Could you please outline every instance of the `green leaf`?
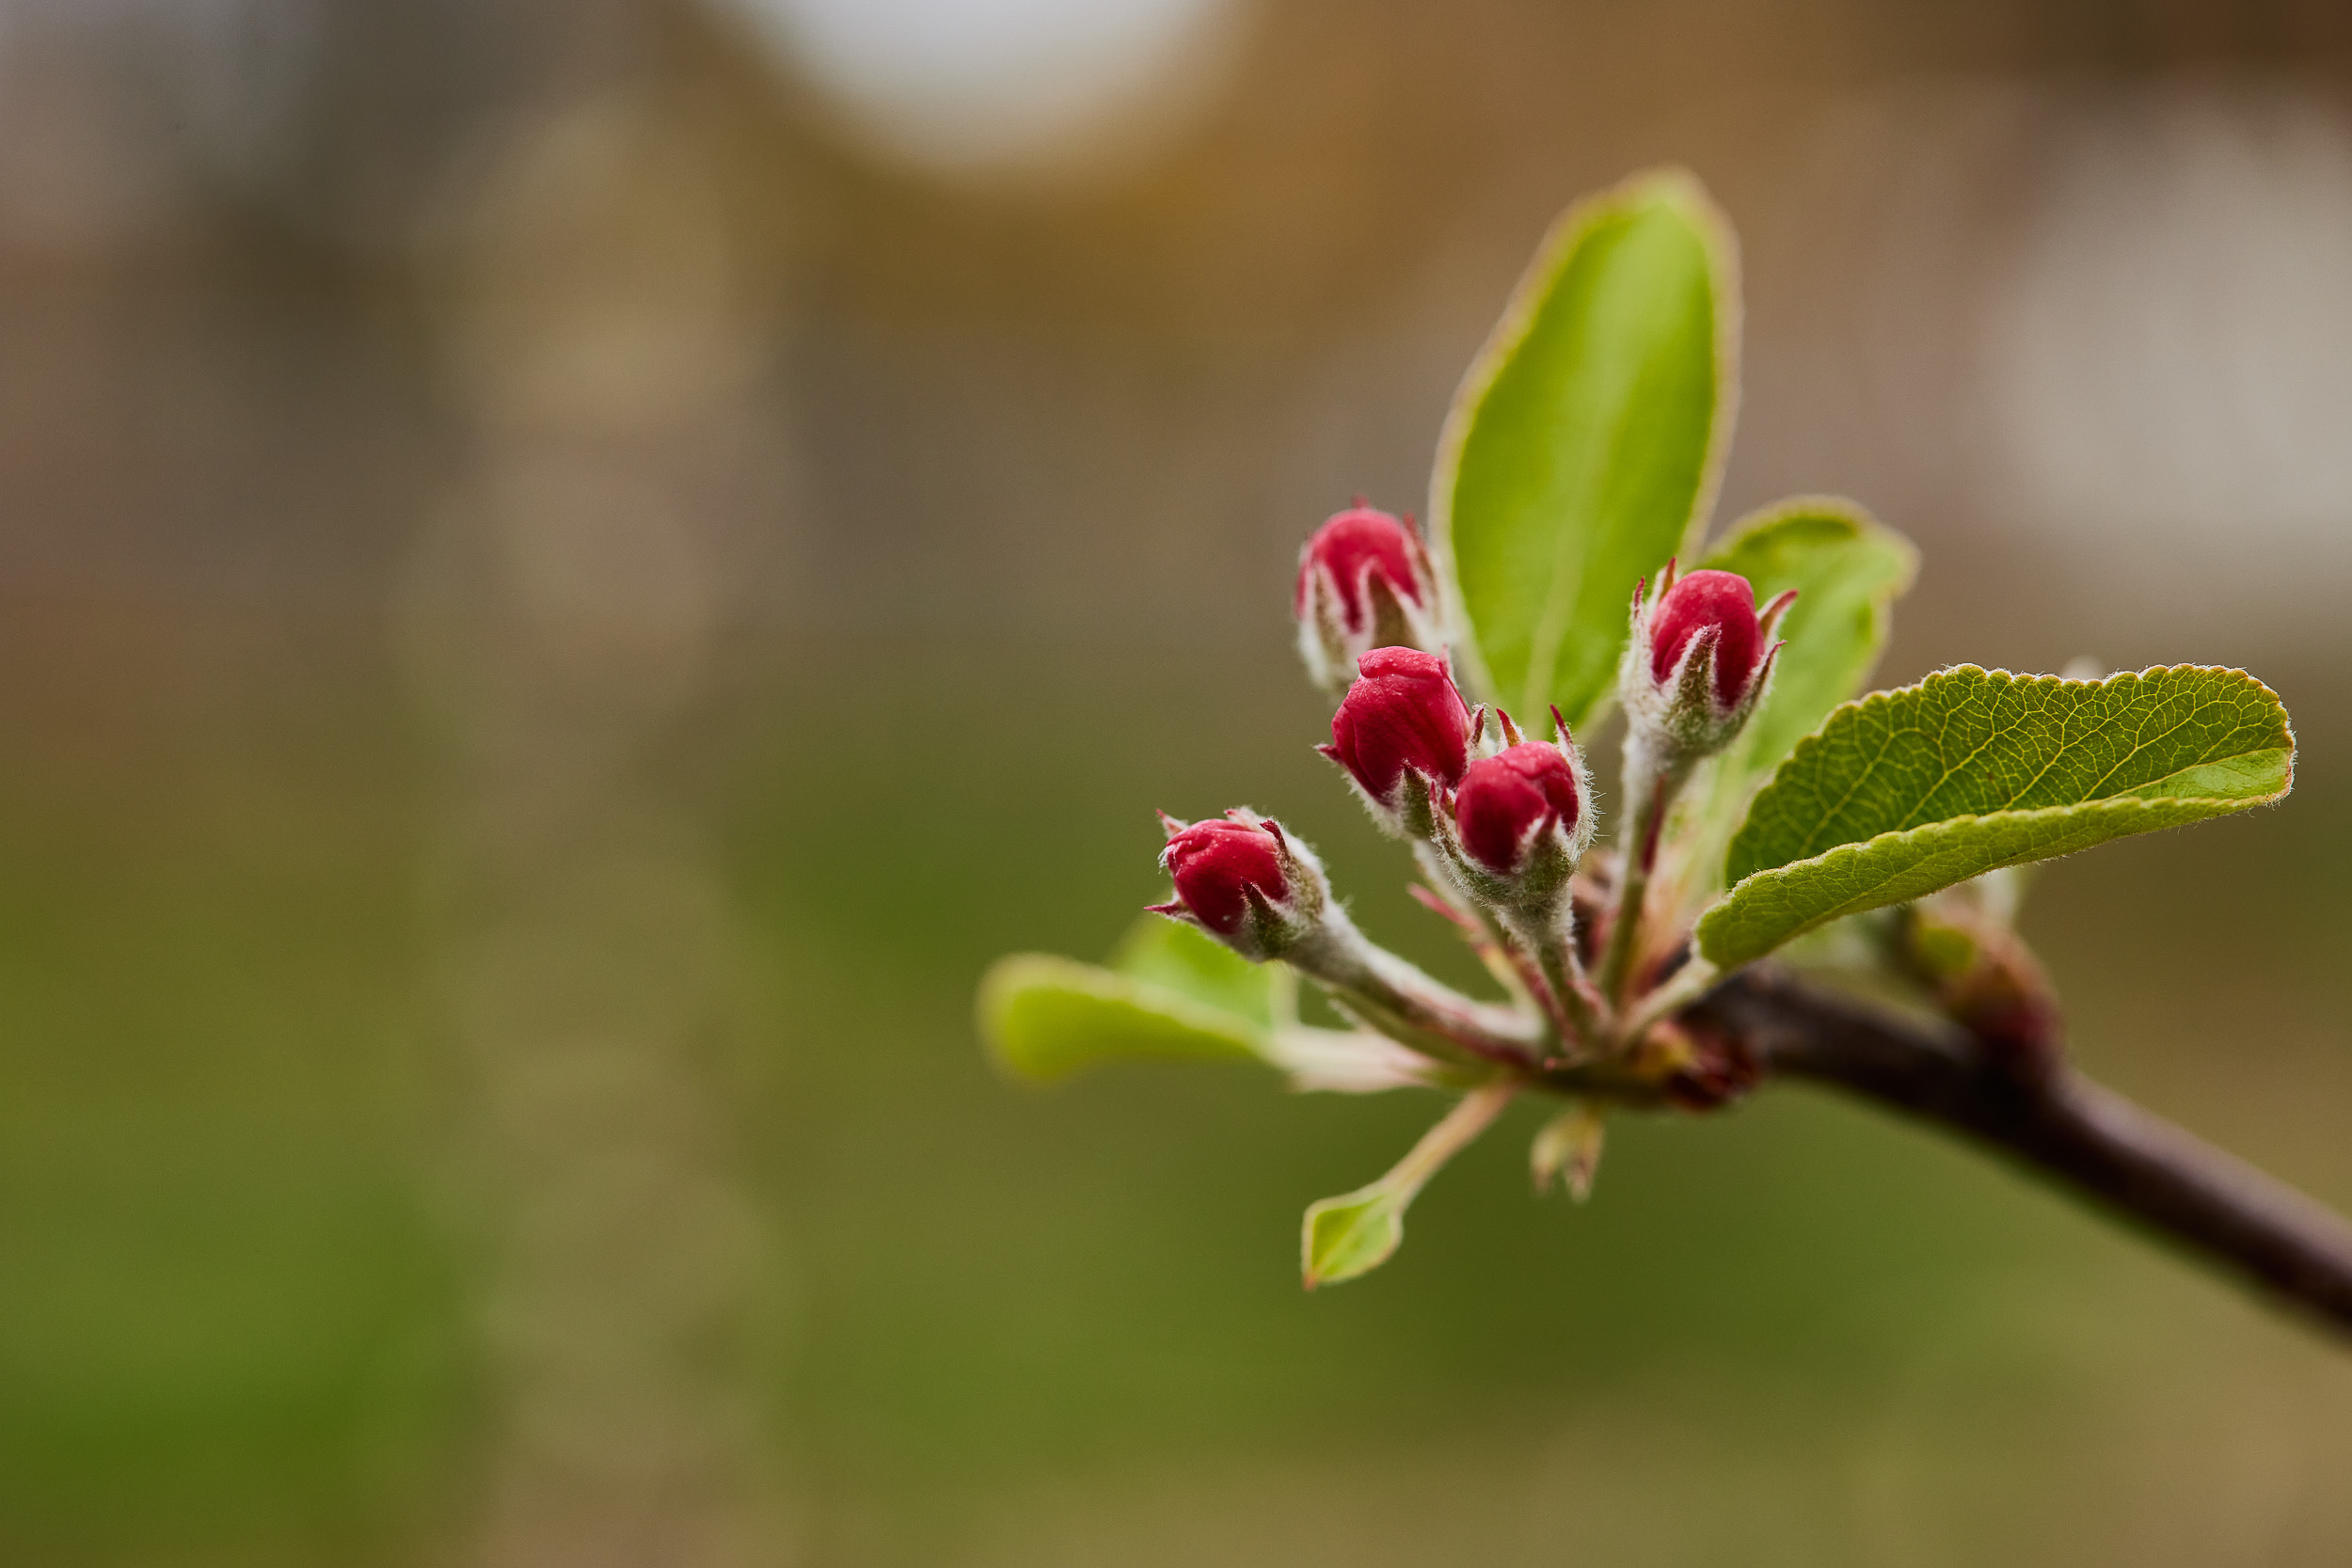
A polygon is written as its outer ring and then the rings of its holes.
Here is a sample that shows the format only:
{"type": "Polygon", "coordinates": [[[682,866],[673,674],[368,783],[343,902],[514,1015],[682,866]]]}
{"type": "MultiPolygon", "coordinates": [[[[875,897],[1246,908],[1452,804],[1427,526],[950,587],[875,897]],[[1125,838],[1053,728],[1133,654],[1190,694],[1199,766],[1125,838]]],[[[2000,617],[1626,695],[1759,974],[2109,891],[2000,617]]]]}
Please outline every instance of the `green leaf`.
{"type": "Polygon", "coordinates": [[[1307,1210],[1303,1226],[1302,1264],[1306,1288],[1352,1279],[1382,1264],[1396,1251],[1403,1238],[1403,1213],[1412,1195],[1398,1193],[1383,1180],[1346,1195],[1320,1200],[1307,1210]]]}
{"type": "Polygon", "coordinates": [[[2278,800],[2291,788],[2294,736],[2277,694],[2241,671],[2180,665],[2090,681],[2020,676],[1962,665],[1899,691],[1876,694],[1836,711],[1819,734],[1803,740],[1756,799],[1728,851],[1726,873],[1736,885],[1698,924],[1700,950],[1720,967],[1745,962],[1832,919],[1919,897],[1994,869],[2072,852],[2116,837],[2185,824],[2278,800]]]}
{"type": "Polygon", "coordinates": [[[1721,767],[1725,776],[1739,780],[1771,768],[1836,708],[1861,689],[1888,638],[1893,601],[1912,584],[1918,560],[1915,546],[1852,502],[1836,498],[1798,498],[1753,514],[1710,549],[1701,565],[1736,573],[1751,580],[1759,605],[1789,589],[1799,593],[1778,633],[1786,642],[1766,697],[1721,767]]]}
{"type": "Polygon", "coordinates": [[[1432,531],[1453,593],[1465,674],[1483,693],[1534,722],[1552,702],[1580,731],[1606,712],[1635,582],[1690,548],[1708,509],[1730,434],[1735,401],[1739,308],[1735,246],[1728,226],[1696,181],[1679,170],[1647,173],[1576,204],[1554,225],[1458,391],[1440,443],[1431,499],[1432,531]]]}
{"type": "Polygon", "coordinates": [[[1295,978],[1283,965],[1252,963],[1194,926],[1149,912],[1135,924],[1114,951],[1108,966],[1120,974],[1150,983],[1268,1031],[1295,1016],[1295,978]]]}
{"type": "Polygon", "coordinates": [[[1381,1180],[1351,1193],[1313,1203],[1305,1213],[1302,1239],[1302,1267],[1306,1288],[1355,1278],[1384,1262],[1401,1244],[1404,1213],[1427,1181],[1454,1155],[1481,1134],[1509,1103],[1518,1087],[1514,1082],[1489,1082],[1468,1092],[1381,1180]]]}
{"type": "Polygon", "coordinates": [[[1001,959],[983,977],[977,1009],[980,1032],[1002,1067],[1016,1075],[1041,1082],[1057,1079],[1100,1061],[1120,1058],[1183,1059],[1264,1058],[1270,1048],[1269,1033],[1262,1024],[1156,983],[1057,956],[1019,953],[1001,959]]]}

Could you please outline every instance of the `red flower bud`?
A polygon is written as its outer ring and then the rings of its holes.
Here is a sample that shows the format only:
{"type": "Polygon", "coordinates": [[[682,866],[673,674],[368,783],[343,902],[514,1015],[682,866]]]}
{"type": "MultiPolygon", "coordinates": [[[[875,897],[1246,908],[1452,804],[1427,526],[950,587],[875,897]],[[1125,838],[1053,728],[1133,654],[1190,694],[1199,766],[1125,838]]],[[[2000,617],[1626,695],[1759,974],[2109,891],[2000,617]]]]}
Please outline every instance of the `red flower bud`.
{"type": "Polygon", "coordinates": [[[1714,643],[1714,688],[1719,704],[1725,708],[1737,707],[1756,674],[1760,636],[1752,585],[1743,577],[1719,570],[1698,570],[1673,581],[1661,594],[1650,620],[1650,668],[1652,679],[1661,684],[1671,679],[1684,652],[1698,634],[1712,627],[1718,634],[1714,643]]]}
{"type": "Polygon", "coordinates": [[[1270,904],[1282,905],[1291,892],[1281,865],[1280,843],[1265,826],[1254,821],[1212,819],[1172,831],[1161,861],[1173,877],[1177,903],[1212,932],[1230,938],[1241,931],[1249,911],[1248,890],[1254,889],[1270,904]]]}
{"type": "Polygon", "coordinates": [[[1384,647],[1365,653],[1357,660],[1359,673],[1332,720],[1332,744],[1319,749],[1346,769],[1369,799],[1390,814],[1397,812],[1408,769],[1449,788],[1459,783],[1468,765],[1472,718],[1441,657],[1404,647],[1384,647]]]}
{"type": "Polygon", "coordinates": [[[1375,646],[1397,645],[1434,648],[1440,644],[1436,610],[1435,576],[1422,543],[1408,522],[1362,504],[1331,516],[1307,542],[1300,554],[1294,606],[1302,657],[1317,683],[1335,689],[1350,681],[1357,658],[1375,646]]]}
{"type": "Polygon", "coordinates": [[[1503,877],[1518,872],[1533,839],[1556,825],[1573,840],[1583,810],[1575,765],[1559,746],[1525,741],[1470,765],[1459,786],[1455,805],[1455,820],[1463,849],[1476,863],[1503,877]]]}
{"type": "Polygon", "coordinates": [[[1644,586],[1637,586],[1632,606],[1632,635],[1620,667],[1619,692],[1629,714],[1629,744],[1690,760],[1719,751],[1743,726],[1763,694],[1780,646],[1772,636],[1796,595],[1789,590],[1758,610],[1750,581],[1736,574],[1708,568],[1677,578],[1674,562],[1669,562],[1650,600],[1644,586]]]}
{"type": "Polygon", "coordinates": [[[1302,618],[1308,615],[1318,575],[1327,578],[1336,597],[1341,622],[1351,632],[1369,630],[1374,613],[1371,579],[1377,577],[1399,600],[1425,609],[1428,594],[1421,567],[1422,553],[1418,539],[1397,516],[1364,505],[1333,515],[1302,547],[1294,610],[1302,618]]]}

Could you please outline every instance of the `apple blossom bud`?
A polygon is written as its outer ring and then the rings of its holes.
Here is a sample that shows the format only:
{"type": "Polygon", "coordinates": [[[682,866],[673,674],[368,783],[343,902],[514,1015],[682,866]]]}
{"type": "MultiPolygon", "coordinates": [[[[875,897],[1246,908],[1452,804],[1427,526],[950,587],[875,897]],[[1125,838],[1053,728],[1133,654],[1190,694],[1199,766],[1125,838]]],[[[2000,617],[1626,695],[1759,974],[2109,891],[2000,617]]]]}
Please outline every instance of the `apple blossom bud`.
{"type": "Polygon", "coordinates": [[[1253,960],[1276,957],[1311,931],[1323,917],[1327,892],[1319,863],[1306,847],[1292,841],[1273,820],[1238,807],[1222,818],[1186,824],[1162,815],[1168,840],[1160,863],[1173,878],[1175,897],[1150,910],[1195,925],[1253,960]]]}
{"type": "Polygon", "coordinates": [[[1713,686],[1720,706],[1736,706],[1756,676],[1758,630],[1752,585],[1743,577],[1719,570],[1699,570],[1683,577],[1661,594],[1650,620],[1652,678],[1661,683],[1671,678],[1680,658],[1703,630],[1713,629],[1713,686]]]}
{"type": "Polygon", "coordinates": [[[1522,740],[1517,728],[1498,709],[1497,716],[1509,745],[1470,764],[1434,836],[1459,886],[1474,900],[1548,929],[1566,913],[1564,903],[1574,870],[1592,835],[1593,815],[1589,783],[1565,721],[1554,707],[1556,741],[1549,744],[1522,740]]]}
{"type": "Polygon", "coordinates": [[[1644,586],[1636,586],[1632,615],[1632,634],[1620,673],[1620,694],[1635,730],[1647,732],[1657,748],[1692,759],[1719,750],[1742,727],[1761,697],[1780,648],[1771,638],[1796,594],[1783,593],[1758,612],[1750,582],[1739,575],[1710,568],[1677,577],[1672,561],[1661,576],[1656,600],[1645,603],[1644,586]]]}
{"type": "Polygon", "coordinates": [[[1173,878],[1176,901],[1214,933],[1229,936],[1240,929],[1248,911],[1248,893],[1253,891],[1269,903],[1284,902],[1289,889],[1276,853],[1276,841],[1264,828],[1229,820],[1209,820],[1187,826],[1169,839],[1161,860],[1173,878]]]}
{"type": "Polygon", "coordinates": [[[1397,645],[1434,649],[1441,642],[1437,628],[1435,576],[1422,541],[1408,521],[1360,503],[1329,518],[1302,546],[1294,601],[1301,657],[1317,684],[1334,691],[1348,682],[1361,654],[1379,646],[1397,645]]]}
{"type": "Polygon", "coordinates": [[[1363,654],[1357,662],[1359,673],[1332,720],[1332,743],[1318,749],[1346,770],[1380,820],[1391,830],[1427,834],[1432,790],[1458,784],[1469,763],[1473,721],[1442,657],[1405,647],[1382,647],[1363,654]]]}
{"type": "Polygon", "coordinates": [[[1455,794],[1455,824],[1465,854],[1498,876],[1511,876],[1523,868],[1537,837],[1556,832],[1573,843],[1585,813],[1577,770],[1571,756],[1557,746],[1537,742],[1523,742],[1470,765],[1455,794]]]}

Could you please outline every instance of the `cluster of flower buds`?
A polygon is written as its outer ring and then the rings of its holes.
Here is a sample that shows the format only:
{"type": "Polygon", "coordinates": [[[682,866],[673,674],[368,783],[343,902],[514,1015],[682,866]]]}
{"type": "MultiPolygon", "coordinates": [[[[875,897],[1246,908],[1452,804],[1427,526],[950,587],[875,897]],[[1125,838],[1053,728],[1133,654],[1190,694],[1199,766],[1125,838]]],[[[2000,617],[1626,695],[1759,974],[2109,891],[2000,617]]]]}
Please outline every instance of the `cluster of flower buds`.
{"type": "Polygon", "coordinates": [[[1162,814],[1167,841],[1160,862],[1174,882],[1174,898],[1151,910],[1199,927],[1254,961],[1276,958],[1294,948],[1320,926],[1329,902],[1327,881],[1312,851],[1285,833],[1277,821],[1238,807],[1223,817],[1187,824],[1162,814]]]}
{"type": "MultiPolygon", "coordinates": [[[[1322,752],[1342,768],[1383,828],[1418,844],[1425,869],[1456,902],[1512,947],[1526,977],[1539,980],[1565,1034],[1597,1037],[1639,956],[1634,936],[1659,822],[1691,766],[1737,735],[1762,698],[1779,650],[1772,634],[1795,595],[1783,594],[1758,611],[1750,582],[1732,573],[1706,569],[1679,576],[1670,561],[1652,595],[1637,586],[1619,686],[1629,715],[1627,772],[1633,837],[1596,991],[1579,968],[1568,888],[1596,825],[1588,775],[1559,709],[1552,741],[1529,740],[1501,709],[1472,708],[1456,685],[1438,632],[1436,582],[1422,543],[1405,521],[1360,504],[1327,519],[1303,550],[1295,605],[1308,669],[1328,686],[1354,666],[1322,752]]],[[[1405,1018],[1412,1009],[1393,1006],[1394,961],[1365,948],[1332,895],[1312,852],[1271,820],[1239,808],[1222,818],[1188,824],[1168,819],[1163,861],[1175,895],[1156,911],[1197,926],[1252,960],[1284,957],[1366,1005],[1405,1018]]]]}
{"type": "MultiPolygon", "coordinates": [[[[1250,961],[1279,960],[1317,983],[1352,1032],[1278,1027],[1276,1044],[1304,1083],[1364,1088],[1421,1081],[1466,1088],[1462,1101],[1379,1183],[1309,1209],[1304,1242],[1308,1284],[1363,1272],[1394,1245],[1403,1206],[1439,1162],[1485,1127],[1516,1091],[1532,1084],[1580,1095],[1589,1088],[1708,1109],[1745,1092],[1757,1072],[1753,1058],[1677,1020],[1668,988],[1711,973],[1704,958],[1689,958],[1661,983],[1661,949],[1682,939],[1648,914],[1661,833],[1695,766],[1737,736],[1761,701],[1780,650],[1773,634],[1795,596],[1785,593],[1758,610],[1749,580],[1721,570],[1661,573],[1655,596],[1637,584],[1618,686],[1628,715],[1623,781],[1628,806],[1616,870],[1587,892],[1611,894],[1613,910],[1583,931],[1575,877],[1596,828],[1590,779],[1560,708],[1549,742],[1525,737],[1508,712],[1466,702],[1445,652],[1435,573],[1410,524],[1361,504],[1329,518],[1303,549],[1294,606],[1308,671],[1340,695],[1323,754],[1341,768],[1384,830],[1411,841],[1433,903],[1463,930],[1512,999],[1486,1003],[1450,989],[1359,933],[1310,848],[1247,808],[1197,823],[1162,816],[1173,897],[1152,910],[1196,927],[1250,961]],[[1362,1242],[1366,1214],[1385,1216],[1387,1241],[1362,1242]]],[[[1584,1101],[1551,1122],[1533,1150],[1539,1187],[1563,1173],[1580,1198],[1589,1188],[1603,1139],[1600,1110],[1584,1101]]],[[[1946,988],[1978,1008],[1986,1038],[2026,1038],[2044,1022],[2008,970],[1979,985],[1980,963],[1946,988]]]]}
{"type": "Polygon", "coordinates": [[[1302,547],[1294,604],[1300,652],[1311,676],[1325,689],[1336,692],[1352,681],[1360,657],[1378,647],[1406,647],[1431,651],[1440,647],[1436,577],[1422,542],[1409,521],[1361,503],[1331,516],[1302,547]]]}
{"type": "Polygon", "coordinates": [[[1762,697],[1780,647],[1772,636],[1796,595],[1793,590],[1778,595],[1759,612],[1748,579],[1723,570],[1699,570],[1678,577],[1671,561],[1660,578],[1655,600],[1645,598],[1646,584],[1637,585],[1632,602],[1631,635],[1620,670],[1619,688],[1632,734],[1662,752],[1693,760],[1718,751],[1740,730],[1762,697]]]}

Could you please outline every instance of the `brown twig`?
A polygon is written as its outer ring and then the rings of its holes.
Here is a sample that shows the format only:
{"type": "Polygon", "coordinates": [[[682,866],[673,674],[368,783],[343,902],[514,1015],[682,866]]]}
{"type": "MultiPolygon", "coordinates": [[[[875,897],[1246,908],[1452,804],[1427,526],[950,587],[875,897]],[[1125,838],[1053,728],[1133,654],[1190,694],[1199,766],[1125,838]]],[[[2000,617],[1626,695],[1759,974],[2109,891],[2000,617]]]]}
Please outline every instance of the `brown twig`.
{"type": "Polygon", "coordinates": [[[1736,974],[1682,1015],[1692,1027],[1747,1055],[1761,1073],[1817,1081],[1961,1132],[2257,1283],[2343,1334],[2352,1335],[2352,1221],[2059,1064],[2034,1074],[2017,1073],[1966,1034],[1832,993],[1765,967],[1736,974]]]}

